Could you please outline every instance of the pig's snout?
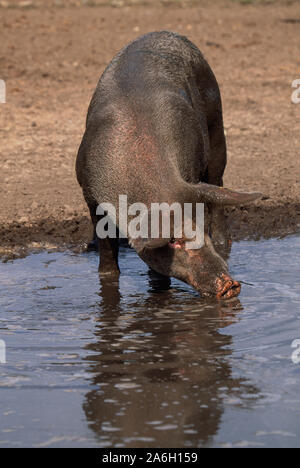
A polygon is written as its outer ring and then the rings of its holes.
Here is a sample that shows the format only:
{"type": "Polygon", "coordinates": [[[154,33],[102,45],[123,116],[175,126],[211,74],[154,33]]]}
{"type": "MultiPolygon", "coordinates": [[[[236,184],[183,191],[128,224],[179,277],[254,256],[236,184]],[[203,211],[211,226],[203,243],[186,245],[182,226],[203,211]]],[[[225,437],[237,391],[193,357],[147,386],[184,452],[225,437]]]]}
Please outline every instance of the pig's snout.
{"type": "Polygon", "coordinates": [[[236,297],[240,294],[241,290],[241,286],[239,282],[235,281],[229,276],[227,274],[223,274],[217,279],[216,283],[217,289],[217,296],[215,296],[219,299],[230,299],[236,297]]]}

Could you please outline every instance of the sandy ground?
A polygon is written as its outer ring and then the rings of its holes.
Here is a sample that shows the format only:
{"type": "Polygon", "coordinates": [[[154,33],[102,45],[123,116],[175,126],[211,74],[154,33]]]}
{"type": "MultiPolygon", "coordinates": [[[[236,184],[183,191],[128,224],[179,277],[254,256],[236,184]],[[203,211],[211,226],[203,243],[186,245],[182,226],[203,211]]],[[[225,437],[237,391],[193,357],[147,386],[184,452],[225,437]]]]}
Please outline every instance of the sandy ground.
{"type": "Polygon", "coordinates": [[[299,119],[300,105],[291,103],[292,81],[300,78],[299,32],[300,24],[300,2],[285,2],[245,4],[229,0],[179,2],[174,0],[162,3],[154,1],[139,5],[128,6],[126,1],[96,6],[94,1],[83,7],[80,2],[30,1],[16,2],[0,2],[0,78],[7,82],[7,104],[0,104],[0,159],[1,163],[0,186],[1,203],[0,218],[0,256],[23,255],[30,248],[82,248],[91,235],[91,227],[86,206],[75,176],[74,167],[77,150],[83,133],[87,108],[98,79],[105,67],[120,48],[139,35],[154,30],[169,29],[188,36],[202,50],[215,72],[222,91],[229,158],[225,181],[227,186],[249,190],[259,190],[269,195],[270,199],[247,209],[239,208],[229,213],[235,238],[283,235],[300,229],[299,119]]]}

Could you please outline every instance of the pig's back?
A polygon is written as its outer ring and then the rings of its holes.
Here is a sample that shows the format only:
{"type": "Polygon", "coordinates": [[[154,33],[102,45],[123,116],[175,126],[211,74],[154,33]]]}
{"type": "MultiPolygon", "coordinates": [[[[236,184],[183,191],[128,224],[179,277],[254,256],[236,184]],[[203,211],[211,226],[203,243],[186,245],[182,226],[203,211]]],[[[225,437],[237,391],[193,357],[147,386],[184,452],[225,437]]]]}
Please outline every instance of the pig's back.
{"type": "Polygon", "coordinates": [[[119,193],[135,190],[140,194],[143,188],[145,195],[153,196],[153,179],[158,186],[174,184],[174,178],[179,177],[191,182],[198,182],[205,171],[209,149],[208,128],[210,116],[215,106],[210,103],[218,97],[218,87],[211,71],[199,50],[185,38],[169,32],[161,32],[148,34],[133,42],[120,52],[107,68],[98,84],[88,112],[86,133],[82,145],[79,165],[84,166],[85,178],[84,184],[94,188],[97,180],[102,179],[101,186],[114,186],[119,193]]]}

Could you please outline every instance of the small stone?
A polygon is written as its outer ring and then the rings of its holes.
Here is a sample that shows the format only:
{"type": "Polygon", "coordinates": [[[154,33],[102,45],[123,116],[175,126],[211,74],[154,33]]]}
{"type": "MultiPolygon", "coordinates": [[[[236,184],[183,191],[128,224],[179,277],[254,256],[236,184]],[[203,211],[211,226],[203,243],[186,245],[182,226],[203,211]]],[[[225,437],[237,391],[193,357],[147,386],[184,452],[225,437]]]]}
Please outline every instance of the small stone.
{"type": "Polygon", "coordinates": [[[32,6],[33,6],[33,1],[29,0],[25,0],[27,1],[21,1],[19,4],[20,7],[22,8],[26,8],[32,6]]]}
{"type": "Polygon", "coordinates": [[[125,2],[123,1],[125,0],[112,0],[111,5],[111,6],[116,7],[123,7],[125,2]]]}

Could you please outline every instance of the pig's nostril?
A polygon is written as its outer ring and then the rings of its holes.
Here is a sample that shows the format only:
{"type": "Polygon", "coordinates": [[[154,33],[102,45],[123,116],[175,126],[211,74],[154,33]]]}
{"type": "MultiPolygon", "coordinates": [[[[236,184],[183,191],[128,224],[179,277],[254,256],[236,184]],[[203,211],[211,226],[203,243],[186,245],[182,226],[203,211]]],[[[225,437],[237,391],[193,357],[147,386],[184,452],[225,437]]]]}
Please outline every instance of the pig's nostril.
{"type": "Polygon", "coordinates": [[[239,282],[235,281],[233,281],[230,277],[226,275],[222,275],[222,276],[218,281],[218,285],[217,298],[220,299],[229,299],[235,297],[239,295],[241,290],[241,286],[239,282]]]}
{"type": "Polygon", "coordinates": [[[241,290],[241,286],[240,283],[232,281],[230,286],[228,287],[227,291],[224,291],[223,296],[221,296],[225,298],[228,299],[235,297],[239,295],[241,290]]]}

